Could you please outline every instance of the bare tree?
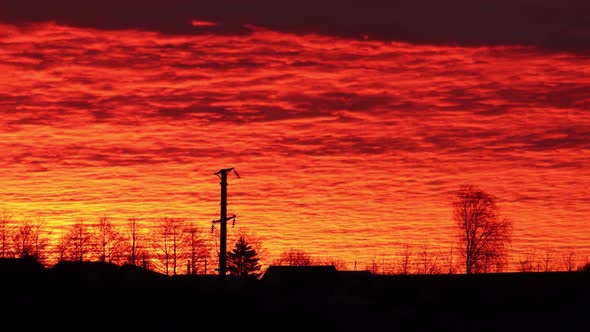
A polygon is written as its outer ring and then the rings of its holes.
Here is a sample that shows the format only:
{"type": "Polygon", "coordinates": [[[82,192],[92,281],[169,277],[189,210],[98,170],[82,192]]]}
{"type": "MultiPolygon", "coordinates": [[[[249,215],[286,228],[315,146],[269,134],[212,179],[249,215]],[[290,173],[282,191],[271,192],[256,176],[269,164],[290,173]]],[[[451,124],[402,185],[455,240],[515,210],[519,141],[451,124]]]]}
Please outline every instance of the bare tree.
{"type": "MultiPolygon", "coordinates": [[[[381,254],[381,259],[375,256],[371,257],[371,261],[370,264],[365,266],[365,269],[373,274],[392,275],[396,273],[395,269],[395,265],[390,263],[388,265],[386,262],[385,254],[381,254]]],[[[347,269],[343,265],[342,270],[347,269]]],[[[341,269],[338,266],[337,269],[341,269]]],[[[336,265],[332,264],[333,265],[336,267],[336,265]]],[[[355,264],[356,265],[356,261],[355,264]]]]}
{"type": "MultiPolygon", "coordinates": [[[[198,274],[201,263],[204,265],[206,260],[209,256],[209,251],[206,244],[205,238],[203,234],[196,226],[190,225],[185,229],[184,234],[184,240],[185,244],[184,247],[188,248],[188,269],[187,274],[198,274]]],[[[203,268],[203,273],[206,273],[204,266],[203,268]]]]}
{"type": "Polygon", "coordinates": [[[44,222],[42,218],[38,216],[34,221],[27,219],[23,220],[19,225],[13,227],[11,234],[13,245],[12,249],[10,250],[11,254],[18,258],[33,258],[40,263],[44,264],[47,258],[45,251],[48,245],[49,239],[45,235],[43,230],[44,222]]]}
{"type": "Polygon", "coordinates": [[[152,270],[153,264],[152,265],[153,259],[152,255],[150,255],[150,251],[148,249],[144,248],[140,248],[137,252],[137,260],[141,262],[141,266],[142,268],[152,270]]]}
{"type": "Polygon", "coordinates": [[[44,219],[39,216],[38,215],[32,225],[33,228],[32,233],[32,238],[31,242],[32,246],[32,254],[35,259],[40,263],[45,265],[48,259],[47,249],[49,246],[49,237],[51,232],[46,230],[45,223],[44,219]]]}
{"type": "Polygon", "coordinates": [[[460,231],[460,237],[466,274],[488,272],[493,268],[501,270],[506,261],[507,253],[507,246],[511,241],[511,233],[512,227],[510,219],[500,217],[495,197],[471,185],[463,185],[456,194],[453,203],[453,213],[454,219],[460,231]]]}
{"type": "Polygon", "coordinates": [[[109,218],[105,215],[99,217],[98,223],[94,226],[95,238],[97,239],[96,243],[98,248],[98,253],[99,261],[102,262],[116,263],[120,260],[122,249],[122,238],[118,231],[109,218]]]}
{"type": "Polygon", "coordinates": [[[372,258],[371,256],[371,264],[365,268],[373,274],[378,274],[380,268],[377,257],[373,256],[372,258]]]}
{"type": "Polygon", "coordinates": [[[568,246],[562,256],[562,258],[563,266],[564,270],[569,272],[574,271],[576,267],[575,254],[574,250],[572,246],[568,246]]]}
{"type": "Polygon", "coordinates": [[[153,244],[155,251],[156,257],[166,275],[170,275],[171,271],[173,275],[177,274],[178,261],[180,256],[182,228],[183,220],[174,218],[164,217],[159,220],[160,224],[156,227],[153,239],[155,240],[153,244]]]}
{"type": "Polygon", "coordinates": [[[65,259],[72,261],[77,261],[82,262],[91,251],[93,238],[88,226],[85,222],[85,220],[80,218],[75,223],[71,225],[65,237],[65,259]]]}
{"type": "Polygon", "coordinates": [[[15,257],[20,258],[32,257],[32,238],[33,226],[31,221],[27,219],[22,221],[20,225],[16,227],[12,237],[13,241],[15,257]]]}
{"type": "Polygon", "coordinates": [[[66,259],[68,252],[67,233],[63,233],[59,236],[59,240],[57,244],[58,258],[58,262],[66,261],[66,259]]]}
{"type": "Polygon", "coordinates": [[[181,251],[183,250],[182,243],[182,236],[184,221],[183,219],[171,219],[171,224],[169,228],[171,233],[172,255],[173,271],[173,275],[177,275],[177,272],[179,257],[181,257],[181,251]]]}
{"type": "Polygon", "coordinates": [[[10,228],[13,221],[13,216],[11,212],[7,209],[3,209],[0,213],[0,258],[4,258],[12,256],[10,252],[10,228]]]}
{"type": "Polygon", "coordinates": [[[412,250],[409,244],[405,244],[402,250],[399,255],[400,259],[401,259],[400,263],[399,274],[406,275],[410,273],[411,271],[412,261],[412,257],[413,255],[412,250]]]}
{"type": "Polygon", "coordinates": [[[520,272],[539,272],[541,268],[541,262],[538,260],[536,252],[534,250],[530,250],[526,253],[525,257],[518,261],[520,266],[519,269],[520,272]]]}
{"type": "Polygon", "coordinates": [[[546,245],[543,259],[544,271],[544,272],[548,272],[551,271],[552,267],[551,265],[552,261],[552,254],[548,245],[546,245]]]}
{"type": "Polygon", "coordinates": [[[315,264],[314,259],[309,254],[302,250],[298,249],[291,248],[283,251],[279,258],[272,263],[275,265],[298,266],[310,266],[315,264]]]}
{"type": "Polygon", "coordinates": [[[129,254],[128,263],[134,266],[138,265],[137,264],[138,256],[138,245],[140,240],[139,238],[140,236],[138,224],[138,219],[135,217],[129,217],[128,220],[127,225],[129,245],[129,254]]]}
{"type": "Polygon", "coordinates": [[[429,243],[425,240],[420,247],[419,257],[416,261],[416,271],[420,274],[438,274],[441,272],[441,268],[439,265],[439,256],[434,252],[430,250],[429,243]]]}
{"type": "Polygon", "coordinates": [[[151,238],[153,242],[152,244],[154,251],[154,253],[161,270],[168,276],[170,272],[171,248],[170,234],[168,218],[162,218],[156,228],[151,230],[152,233],[151,238]]]}

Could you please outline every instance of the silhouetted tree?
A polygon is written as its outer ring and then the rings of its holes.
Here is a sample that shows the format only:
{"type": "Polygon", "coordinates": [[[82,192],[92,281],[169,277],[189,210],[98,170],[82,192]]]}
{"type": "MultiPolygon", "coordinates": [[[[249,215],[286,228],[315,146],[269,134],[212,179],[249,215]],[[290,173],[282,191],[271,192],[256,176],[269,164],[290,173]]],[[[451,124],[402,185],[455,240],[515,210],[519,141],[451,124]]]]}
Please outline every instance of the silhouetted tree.
{"type": "Polygon", "coordinates": [[[575,270],[576,266],[575,258],[575,254],[574,250],[572,246],[568,246],[566,249],[566,252],[564,252],[562,257],[563,267],[564,270],[570,272],[575,270]]]}
{"type": "Polygon", "coordinates": [[[13,216],[11,212],[4,208],[0,213],[0,258],[4,258],[12,256],[10,253],[10,227],[13,220],[13,216]]]}
{"type": "Polygon", "coordinates": [[[183,220],[175,218],[164,217],[159,220],[159,225],[155,229],[155,233],[153,234],[154,246],[156,257],[166,275],[170,275],[171,271],[173,275],[177,274],[178,261],[180,256],[181,244],[181,240],[183,220]]]}
{"type": "Polygon", "coordinates": [[[17,258],[33,258],[39,263],[44,264],[46,260],[46,253],[44,252],[48,245],[48,237],[43,234],[43,229],[44,221],[38,216],[35,221],[28,219],[23,220],[18,226],[13,227],[11,234],[12,236],[13,246],[10,251],[13,256],[17,258]]]}
{"type": "Polygon", "coordinates": [[[140,232],[138,223],[138,219],[135,217],[130,217],[127,221],[127,230],[128,250],[128,263],[132,265],[136,266],[139,259],[139,251],[141,239],[140,238],[140,232]]]}
{"type": "MultiPolygon", "coordinates": [[[[248,243],[257,253],[260,259],[261,265],[267,255],[267,249],[264,247],[262,239],[255,233],[248,230],[240,226],[237,230],[228,234],[228,243],[236,243],[240,237],[244,237],[248,243]]],[[[215,240],[219,239],[219,234],[217,234],[215,240]]],[[[218,246],[216,240],[214,246],[218,246]]],[[[210,246],[214,243],[210,241],[210,246]]]]}
{"type": "Polygon", "coordinates": [[[373,256],[372,258],[371,256],[371,264],[365,268],[373,274],[378,274],[380,273],[380,269],[383,270],[383,269],[378,262],[378,258],[373,256]]]}
{"type": "Polygon", "coordinates": [[[13,235],[14,249],[15,257],[22,258],[31,257],[33,248],[31,243],[32,239],[33,226],[31,221],[27,219],[27,220],[22,221],[20,225],[16,227],[16,229],[13,235]]]}
{"type": "Polygon", "coordinates": [[[179,261],[179,257],[181,256],[182,246],[182,232],[184,228],[184,220],[180,219],[171,219],[169,224],[171,224],[169,228],[170,230],[172,250],[173,275],[176,275],[179,261]]]}
{"type": "Polygon", "coordinates": [[[453,213],[454,219],[460,231],[460,237],[464,258],[465,270],[467,274],[489,271],[493,267],[500,271],[506,260],[507,254],[506,245],[511,242],[511,221],[500,217],[495,197],[471,185],[463,185],[456,194],[453,203],[453,213]]]}
{"type": "Polygon", "coordinates": [[[39,216],[38,215],[36,219],[33,223],[32,240],[32,255],[36,261],[44,265],[47,265],[48,255],[47,249],[49,246],[49,237],[51,232],[46,230],[45,223],[44,219],[39,216]]]}
{"type": "MultiPolygon", "coordinates": [[[[184,247],[188,249],[187,257],[189,261],[189,274],[197,274],[198,272],[200,263],[204,264],[205,260],[209,257],[209,253],[204,236],[198,229],[196,226],[188,226],[184,231],[184,247]]],[[[204,274],[205,272],[203,267],[204,274]]]]}
{"type": "Polygon", "coordinates": [[[536,252],[533,250],[529,250],[525,256],[525,257],[519,260],[519,271],[522,272],[538,272],[542,269],[542,265],[537,256],[536,252]]]}
{"type": "Polygon", "coordinates": [[[64,250],[65,252],[64,259],[72,261],[84,261],[87,254],[91,251],[93,238],[88,226],[83,219],[78,219],[75,223],[71,225],[65,236],[64,250]]]}
{"type": "Polygon", "coordinates": [[[247,242],[244,236],[240,236],[237,241],[233,250],[227,253],[227,269],[230,275],[238,276],[244,279],[256,279],[260,277],[260,272],[261,266],[259,263],[258,253],[247,242]]]}
{"type": "Polygon", "coordinates": [[[58,243],[57,244],[58,262],[61,262],[66,260],[67,254],[67,235],[66,233],[62,233],[59,237],[58,243]]]}
{"type": "Polygon", "coordinates": [[[98,248],[98,258],[100,262],[108,262],[110,263],[117,262],[121,256],[122,248],[122,238],[118,231],[109,218],[105,215],[100,217],[94,228],[96,241],[98,248]]]}
{"type": "Polygon", "coordinates": [[[295,249],[291,248],[283,251],[279,258],[272,263],[275,265],[298,266],[310,266],[315,264],[314,260],[309,254],[304,251],[299,249],[295,249]]]}
{"type": "Polygon", "coordinates": [[[420,246],[419,257],[417,261],[416,271],[420,274],[438,274],[442,271],[438,263],[438,256],[430,250],[429,245],[426,241],[420,246]]]}
{"type": "Polygon", "coordinates": [[[551,271],[551,262],[552,258],[551,257],[551,252],[548,245],[545,248],[544,260],[543,258],[544,271],[547,272],[551,271]]]}
{"type": "Polygon", "coordinates": [[[401,260],[400,263],[399,274],[404,275],[408,275],[411,271],[411,267],[413,264],[412,259],[413,255],[411,247],[409,244],[405,244],[403,249],[402,250],[399,255],[401,260]]]}
{"type": "Polygon", "coordinates": [[[140,249],[137,253],[137,259],[141,261],[141,267],[145,269],[152,269],[152,259],[151,259],[149,251],[145,249],[140,249]]]}

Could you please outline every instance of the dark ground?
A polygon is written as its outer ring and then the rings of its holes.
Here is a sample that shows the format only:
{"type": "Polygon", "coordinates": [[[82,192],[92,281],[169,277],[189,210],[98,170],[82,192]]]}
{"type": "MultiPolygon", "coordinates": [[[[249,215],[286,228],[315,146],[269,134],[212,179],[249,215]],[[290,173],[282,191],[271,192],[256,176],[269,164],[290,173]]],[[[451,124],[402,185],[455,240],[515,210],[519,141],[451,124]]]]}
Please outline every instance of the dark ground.
{"type": "Polygon", "coordinates": [[[216,276],[189,276],[167,277],[134,267],[121,267],[97,263],[72,263],[48,269],[27,266],[9,267],[0,265],[0,314],[5,326],[14,326],[3,330],[102,331],[227,331],[499,331],[585,331],[590,325],[590,272],[506,273],[471,275],[432,275],[384,276],[361,272],[337,271],[322,267],[315,270],[285,270],[257,281],[246,283],[228,277],[222,285],[216,276]]]}

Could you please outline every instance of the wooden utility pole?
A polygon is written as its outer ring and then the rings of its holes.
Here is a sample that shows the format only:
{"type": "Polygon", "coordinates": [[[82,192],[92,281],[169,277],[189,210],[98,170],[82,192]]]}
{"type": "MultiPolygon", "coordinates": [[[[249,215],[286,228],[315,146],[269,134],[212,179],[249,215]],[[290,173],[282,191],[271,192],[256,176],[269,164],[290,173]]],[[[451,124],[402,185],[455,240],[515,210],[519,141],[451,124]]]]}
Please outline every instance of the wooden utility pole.
{"type": "Polygon", "coordinates": [[[218,271],[221,278],[225,277],[227,269],[226,263],[227,239],[227,221],[231,219],[235,218],[235,214],[229,217],[227,215],[227,174],[233,171],[239,178],[239,176],[233,167],[232,168],[222,169],[215,173],[220,179],[221,190],[220,199],[220,220],[214,220],[213,223],[220,222],[220,240],[219,263],[219,267],[218,271]]]}

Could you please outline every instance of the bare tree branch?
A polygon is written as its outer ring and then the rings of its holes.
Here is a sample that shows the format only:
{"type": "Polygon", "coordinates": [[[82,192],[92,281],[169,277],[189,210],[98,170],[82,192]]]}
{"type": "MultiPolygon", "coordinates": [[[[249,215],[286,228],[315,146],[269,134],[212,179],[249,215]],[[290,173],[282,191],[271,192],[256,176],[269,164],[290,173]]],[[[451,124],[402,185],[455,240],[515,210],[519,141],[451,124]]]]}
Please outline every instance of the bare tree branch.
{"type": "Polygon", "coordinates": [[[507,255],[507,246],[511,241],[512,224],[509,219],[500,217],[495,197],[471,185],[463,185],[456,194],[453,203],[453,215],[456,223],[461,232],[460,238],[463,251],[465,270],[467,274],[484,272],[488,272],[493,268],[498,271],[502,269],[505,263],[507,255]]]}

